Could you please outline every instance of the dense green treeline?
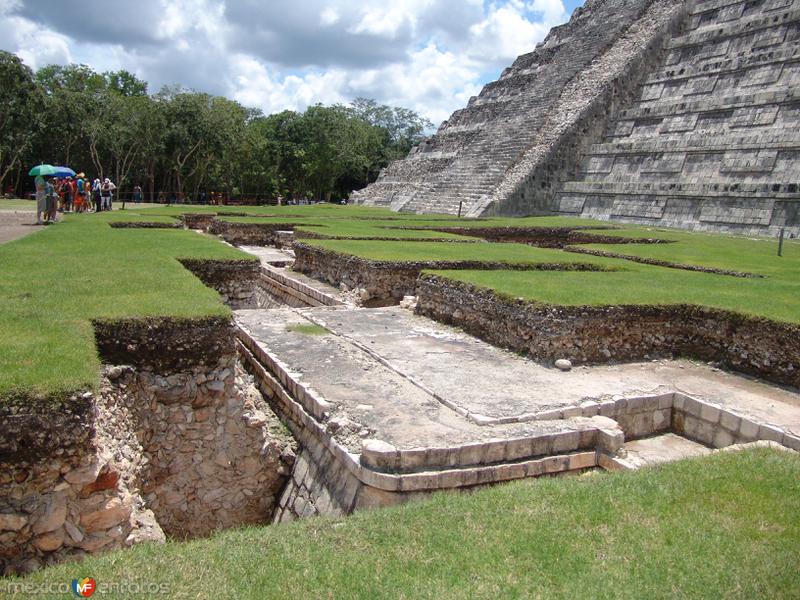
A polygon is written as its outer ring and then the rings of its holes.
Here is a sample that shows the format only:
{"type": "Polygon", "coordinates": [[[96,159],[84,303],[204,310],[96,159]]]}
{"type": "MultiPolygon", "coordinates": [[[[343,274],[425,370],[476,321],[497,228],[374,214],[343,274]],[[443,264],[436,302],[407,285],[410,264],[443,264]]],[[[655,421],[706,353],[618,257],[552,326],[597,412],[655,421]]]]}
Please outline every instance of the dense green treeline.
{"type": "Polygon", "coordinates": [[[374,179],[382,167],[405,154],[422,139],[432,123],[411,110],[385,106],[361,97],[348,105],[312,106],[302,113],[286,111],[268,116],[229,99],[173,86],[149,95],[146,83],[126,71],[99,73],[84,65],[49,65],[34,73],[14,55],[0,51],[0,186],[4,192],[21,194],[32,185],[26,174],[32,165],[42,162],[73,167],[93,177],[111,177],[125,198],[136,184],[141,186],[146,200],[181,198],[193,200],[213,192],[253,199],[286,198],[339,199],[374,179]]]}

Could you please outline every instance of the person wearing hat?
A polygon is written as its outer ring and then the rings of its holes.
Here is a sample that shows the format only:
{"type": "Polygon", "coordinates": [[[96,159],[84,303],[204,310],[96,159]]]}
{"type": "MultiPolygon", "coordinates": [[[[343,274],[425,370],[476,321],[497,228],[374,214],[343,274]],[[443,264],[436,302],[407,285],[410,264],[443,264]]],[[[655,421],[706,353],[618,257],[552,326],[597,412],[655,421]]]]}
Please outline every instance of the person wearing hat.
{"type": "Polygon", "coordinates": [[[99,178],[95,178],[92,185],[92,198],[94,202],[95,206],[95,212],[102,212],[102,206],[101,183],[99,178]]]}
{"type": "Polygon", "coordinates": [[[84,212],[86,203],[86,183],[84,179],[85,175],[82,173],[78,173],[75,182],[75,210],[78,212],[84,212]]]}
{"type": "Polygon", "coordinates": [[[102,201],[103,210],[111,210],[111,198],[112,190],[111,183],[109,178],[105,178],[101,187],[101,191],[102,201]]]}

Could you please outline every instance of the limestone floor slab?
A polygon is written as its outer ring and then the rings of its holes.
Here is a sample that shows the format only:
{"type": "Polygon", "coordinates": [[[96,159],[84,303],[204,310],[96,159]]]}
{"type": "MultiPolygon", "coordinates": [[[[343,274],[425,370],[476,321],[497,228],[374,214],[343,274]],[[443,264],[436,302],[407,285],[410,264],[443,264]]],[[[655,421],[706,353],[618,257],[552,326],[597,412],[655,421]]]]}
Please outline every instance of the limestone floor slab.
{"type": "Polygon", "coordinates": [[[480,426],[440,402],[436,398],[343,337],[333,334],[314,334],[300,328],[311,324],[303,315],[292,309],[235,311],[235,317],[239,326],[289,374],[294,381],[332,405],[331,420],[347,419],[359,425],[354,431],[337,433],[335,437],[353,452],[360,452],[361,440],[368,437],[380,439],[402,449],[449,446],[500,439],[528,437],[572,428],[567,421],[545,421],[499,425],[488,427],[480,426]]]}
{"type": "Polygon", "coordinates": [[[720,371],[705,364],[682,360],[662,360],[649,362],[574,368],[567,373],[547,367],[513,353],[499,349],[460,331],[396,307],[379,309],[357,310],[301,309],[300,313],[382,358],[396,370],[434,393],[437,397],[470,413],[496,418],[511,417],[578,405],[587,400],[601,400],[616,396],[628,397],[678,391],[719,404],[738,408],[762,421],[781,425],[790,430],[800,432],[800,394],[745,377],[720,371]]]}
{"type": "Polygon", "coordinates": [[[711,450],[703,445],[672,433],[667,433],[662,435],[626,442],[624,446],[627,455],[623,462],[632,468],[655,465],[687,458],[711,454],[711,450]]]}
{"type": "Polygon", "coordinates": [[[433,447],[502,438],[523,437],[559,428],[557,420],[481,425],[471,421],[475,414],[497,418],[531,415],[556,408],[578,407],[587,400],[600,401],[615,397],[631,397],[678,391],[728,408],[795,433],[800,432],[800,394],[685,360],[652,362],[577,368],[565,373],[492,346],[473,337],[400,308],[363,309],[319,308],[236,311],[235,317],[240,326],[301,385],[333,405],[332,416],[348,418],[361,427],[343,442],[357,452],[360,437],[376,437],[401,448],[433,447]],[[330,333],[316,336],[297,328],[314,324],[325,326],[330,333]]]}
{"type": "Polygon", "coordinates": [[[270,265],[291,263],[295,260],[293,255],[281,249],[269,246],[240,246],[240,249],[258,258],[262,264],[270,265]]]}

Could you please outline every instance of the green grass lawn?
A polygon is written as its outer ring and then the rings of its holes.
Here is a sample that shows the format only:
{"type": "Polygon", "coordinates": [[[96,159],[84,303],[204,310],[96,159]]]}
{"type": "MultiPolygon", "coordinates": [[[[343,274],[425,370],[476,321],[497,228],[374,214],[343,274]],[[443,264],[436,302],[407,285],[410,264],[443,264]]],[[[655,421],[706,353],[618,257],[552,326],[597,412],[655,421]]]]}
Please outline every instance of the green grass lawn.
{"type": "Polygon", "coordinates": [[[409,243],[398,241],[353,240],[303,240],[307,244],[345,254],[350,254],[377,261],[408,261],[417,262],[440,261],[469,261],[502,262],[517,264],[555,263],[566,264],[582,263],[611,268],[627,266],[627,262],[614,259],[564,252],[560,250],[534,247],[524,244],[479,242],[467,244],[455,244],[447,242],[432,242],[424,241],[409,243]]]}
{"type": "Polygon", "coordinates": [[[693,303],[794,323],[800,322],[800,242],[787,240],[782,258],[774,257],[775,241],[634,227],[602,232],[612,235],[671,239],[677,243],[658,245],[627,244],[621,245],[594,244],[587,247],[638,256],[757,273],[765,278],[746,279],[651,266],[620,259],[597,257],[510,243],[486,243],[475,238],[402,227],[471,226],[568,227],[596,222],[560,217],[466,221],[447,216],[397,214],[386,209],[322,204],[306,206],[254,207],[177,206],[119,210],[104,214],[68,215],[63,222],[22,239],[0,246],[0,353],[0,397],[16,391],[61,392],[91,385],[97,380],[98,362],[89,320],[99,317],[164,316],[202,316],[228,313],[215,294],[181,266],[175,258],[239,258],[247,256],[210,238],[182,230],[146,229],[112,229],[107,224],[116,221],[174,222],[184,212],[246,212],[248,217],[222,217],[232,220],[297,223],[298,229],[351,238],[343,240],[306,240],[311,244],[339,252],[385,261],[478,261],[523,264],[590,264],[613,272],[440,271],[445,276],[495,290],[506,296],[562,305],[657,304],[693,303]],[[366,237],[416,238],[415,242],[362,240],[366,237]],[[435,242],[442,236],[472,243],[435,242]]]}
{"type": "Polygon", "coordinates": [[[598,272],[552,271],[547,272],[452,270],[432,272],[452,279],[491,289],[507,297],[525,299],[543,303],[567,306],[658,305],[692,304],[718,308],[790,323],[800,323],[800,279],[774,277],[765,279],[739,278],[629,263],[616,272],[598,272]]]}
{"type": "Polygon", "coordinates": [[[633,256],[715,268],[780,276],[789,270],[791,277],[800,277],[800,240],[784,240],[782,257],[777,256],[778,241],[776,238],[735,236],[722,234],[696,233],[672,230],[632,227],[621,230],[601,232],[614,237],[639,238],[652,237],[676,242],[669,244],[588,244],[582,247],[633,256]]]}
{"type": "Polygon", "coordinates": [[[63,221],[19,240],[0,246],[0,360],[0,397],[18,390],[57,393],[95,385],[98,377],[98,361],[90,319],[97,318],[156,316],[194,317],[230,314],[216,292],[205,286],[179,263],[175,258],[247,258],[243,253],[220,243],[213,238],[182,230],[111,229],[107,222],[121,218],[118,213],[67,215],[63,221]]]}
{"type": "Polygon", "coordinates": [[[796,454],[761,449],[688,460],[637,472],[524,480],[467,494],[439,493],[429,500],[376,511],[358,513],[345,519],[313,518],[291,524],[230,530],[206,539],[140,547],[87,558],[79,564],[61,564],[14,582],[68,582],[77,577],[91,576],[98,582],[130,582],[165,584],[170,598],[202,599],[331,598],[732,598],[796,598],[800,583],[800,457],[796,454]]]}
{"type": "MultiPolygon", "coordinates": [[[[161,214],[172,215],[179,215],[185,213],[200,213],[209,212],[223,215],[227,213],[244,214],[255,216],[268,216],[305,218],[312,217],[359,218],[363,217],[368,219],[383,218],[398,219],[398,214],[388,209],[368,207],[353,205],[339,205],[327,203],[321,203],[312,205],[270,206],[243,206],[223,205],[219,206],[205,205],[171,205],[153,209],[161,214]]],[[[445,220],[453,217],[444,216],[445,220]]],[[[133,208],[132,203],[127,206],[133,208]]]]}
{"type": "MultiPolygon", "coordinates": [[[[742,278],[648,265],[625,260],[606,258],[510,243],[488,243],[462,244],[423,242],[410,243],[360,240],[305,240],[309,244],[338,252],[381,261],[475,261],[519,263],[587,263],[597,265],[614,272],[528,271],[447,270],[434,272],[452,279],[495,290],[505,296],[558,305],[613,305],[628,304],[653,305],[693,304],[725,309],[792,323],[800,323],[800,243],[792,241],[785,244],[782,258],[775,257],[776,241],[763,238],[756,239],[684,232],[658,231],[657,237],[676,241],[670,244],[592,244],[585,247],[638,256],[758,274],[763,278],[742,278]]],[[[654,237],[652,231],[634,228],[623,232],[631,237],[654,237]]]]}
{"type": "Polygon", "coordinates": [[[325,217],[307,218],[284,218],[273,216],[249,216],[247,217],[223,217],[219,220],[233,223],[264,224],[277,223],[294,225],[297,236],[302,238],[304,232],[330,237],[344,237],[354,239],[372,238],[435,239],[458,239],[468,242],[475,242],[475,238],[447,233],[443,233],[428,229],[403,229],[403,227],[415,226],[417,222],[410,220],[384,219],[369,220],[365,219],[353,219],[325,217]]]}

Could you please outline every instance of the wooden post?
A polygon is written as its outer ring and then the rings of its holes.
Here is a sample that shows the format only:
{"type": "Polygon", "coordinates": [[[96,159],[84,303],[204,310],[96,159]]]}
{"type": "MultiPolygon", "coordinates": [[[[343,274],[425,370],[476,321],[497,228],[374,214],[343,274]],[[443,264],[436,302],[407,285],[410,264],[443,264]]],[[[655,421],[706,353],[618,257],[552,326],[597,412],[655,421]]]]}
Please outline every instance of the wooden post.
{"type": "Polygon", "coordinates": [[[458,218],[462,217],[461,216],[462,211],[463,201],[460,201],[459,204],[458,214],[458,218]]]}
{"type": "Polygon", "coordinates": [[[782,249],[784,238],[785,233],[785,229],[782,227],[780,230],[779,238],[778,251],[778,256],[781,257],[782,255],[782,249]]]}

